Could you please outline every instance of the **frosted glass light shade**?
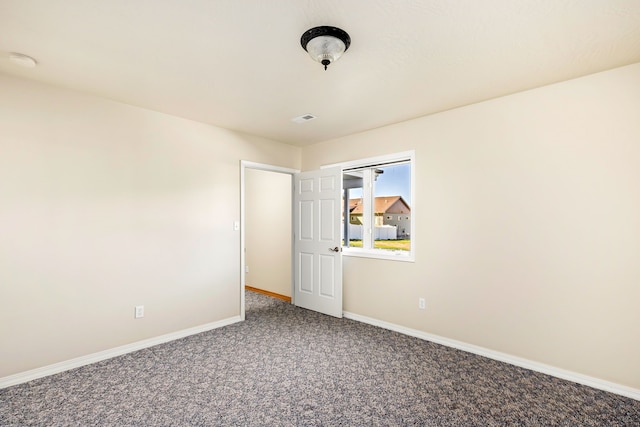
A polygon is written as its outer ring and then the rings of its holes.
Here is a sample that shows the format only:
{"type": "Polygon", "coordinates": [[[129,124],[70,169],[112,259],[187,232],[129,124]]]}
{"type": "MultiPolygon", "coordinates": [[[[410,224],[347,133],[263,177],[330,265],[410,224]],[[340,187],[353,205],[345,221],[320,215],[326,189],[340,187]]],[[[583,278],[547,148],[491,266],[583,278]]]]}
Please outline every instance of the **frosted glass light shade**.
{"type": "Polygon", "coordinates": [[[307,45],[307,50],[312,59],[326,66],[340,58],[345,50],[345,45],[343,41],[335,37],[329,36],[320,36],[309,41],[307,45]],[[328,61],[330,63],[326,64],[322,61],[328,61]]]}
{"type": "Polygon", "coordinates": [[[322,64],[326,70],[328,65],[339,59],[344,52],[350,47],[350,36],[344,31],[336,27],[324,26],[312,28],[304,33],[301,38],[301,46],[308,52],[312,59],[322,64]]]}

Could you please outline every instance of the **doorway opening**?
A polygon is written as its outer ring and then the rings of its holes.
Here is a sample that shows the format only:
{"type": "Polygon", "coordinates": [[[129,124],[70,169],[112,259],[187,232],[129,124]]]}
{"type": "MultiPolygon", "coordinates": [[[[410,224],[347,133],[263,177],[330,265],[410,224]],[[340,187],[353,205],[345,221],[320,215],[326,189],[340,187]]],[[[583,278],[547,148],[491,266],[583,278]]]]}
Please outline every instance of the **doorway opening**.
{"type": "Polygon", "coordinates": [[[240,283],[241,319],[245,320],[245,287],[257,290],[267,295],[272,294],[293,299],[293,232],[292,210],[293,176],[298,170],[242,160],[241,165],[241,267],[240,283]]]}

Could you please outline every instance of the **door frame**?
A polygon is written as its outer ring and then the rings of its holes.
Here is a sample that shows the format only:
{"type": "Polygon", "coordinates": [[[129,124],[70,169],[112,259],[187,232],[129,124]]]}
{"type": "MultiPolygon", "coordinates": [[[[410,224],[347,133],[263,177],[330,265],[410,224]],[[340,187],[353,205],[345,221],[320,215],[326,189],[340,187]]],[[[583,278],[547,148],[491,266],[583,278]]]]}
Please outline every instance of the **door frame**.
{"type": "MultiPolygon", "coordinates": [[[[245,197],[245,169],[253,169],[290,175],[292,184],[291,189],[291,199],[292,219],[293,217],[293,175],[300,172],[300,170],[244,160],[240,160],[240,165],[240,282],[239,286],[240,298],[240,317],[243,322],[245,319],[245,282],[246,278],[245,269],[246,258],[245,211],[246,202],[245,197]]],[[[292,268],[290,273],[291,275],[291,287],[292,303],[294,303],[294,269],[292,268]]],[[[291,258],[293,264],[294,256],[294,250],[293,231],[291,241],[291,258]]],[[[293,220],[291,224],[292,232],[294,225],[293,220]]]]}

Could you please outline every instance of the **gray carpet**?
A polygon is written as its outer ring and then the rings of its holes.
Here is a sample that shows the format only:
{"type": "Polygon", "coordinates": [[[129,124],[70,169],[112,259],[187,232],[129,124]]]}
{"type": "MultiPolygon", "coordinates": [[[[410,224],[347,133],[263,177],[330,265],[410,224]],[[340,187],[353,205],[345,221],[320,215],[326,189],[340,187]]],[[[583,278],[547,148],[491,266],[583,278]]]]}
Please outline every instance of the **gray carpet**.
{"type": "Polygon", "coordinates": [[[247,292],[247,321],[20,385],[0,390],[0,426],[391,426],[640,426],[640,402],[346,319],[336,319],[298,308],[269,297],[247,292]]]}

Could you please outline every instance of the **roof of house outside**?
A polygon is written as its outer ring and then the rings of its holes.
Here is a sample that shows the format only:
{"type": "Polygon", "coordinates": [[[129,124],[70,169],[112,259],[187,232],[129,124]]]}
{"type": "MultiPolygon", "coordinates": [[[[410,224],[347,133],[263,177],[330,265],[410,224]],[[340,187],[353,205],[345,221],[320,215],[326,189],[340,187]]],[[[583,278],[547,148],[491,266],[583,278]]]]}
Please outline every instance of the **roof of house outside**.
{"type": "MultiPolygon", "coordinates": [[[[397,196],[380,196],[375,198],[374,209],[375,214],[396,213],[411,213],[411,208],[401,196],[395,195],[397,196]]],[[[362,198],[349,199],[349,209],[351,214],[362,214],[363,208],[362,198]]]]}

